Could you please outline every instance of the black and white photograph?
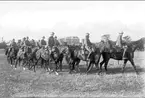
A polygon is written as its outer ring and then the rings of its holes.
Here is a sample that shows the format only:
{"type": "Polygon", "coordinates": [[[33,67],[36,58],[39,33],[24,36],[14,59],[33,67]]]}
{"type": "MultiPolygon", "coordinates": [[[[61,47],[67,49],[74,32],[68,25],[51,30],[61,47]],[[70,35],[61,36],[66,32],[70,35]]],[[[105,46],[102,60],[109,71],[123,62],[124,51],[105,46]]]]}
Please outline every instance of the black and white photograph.
{"type": "Polygon", "coordinates": [[[84,98],[93,97],[101,97],[99,98],[108,97],[144,97],[145,95],[145,1],[0,1],[0,98],[48,98],[53,97],[57,98],[59,97],[63,98],[72,97],[77,98],[86,97],[84,98]]]}

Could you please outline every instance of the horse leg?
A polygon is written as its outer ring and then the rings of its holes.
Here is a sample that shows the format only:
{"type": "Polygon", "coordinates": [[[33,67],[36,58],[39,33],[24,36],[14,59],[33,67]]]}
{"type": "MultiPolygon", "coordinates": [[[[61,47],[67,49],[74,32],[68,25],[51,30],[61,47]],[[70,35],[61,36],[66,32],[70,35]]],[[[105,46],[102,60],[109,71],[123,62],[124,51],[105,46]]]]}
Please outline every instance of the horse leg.
{"type": "Polygon", "coordinates": [[[69,63],[69,71],[70,69],[69,73],[71,74],[72,70],[72,63],[69,63]]]}
{"type": "Polygon", "coordinates": [[[105,70],[107,73],[107,67],[109,60],[109,58],[105,63],[104,68],[105,66],[105,70]]]}
{"type": "Polygon", "coordinates": [[[98,59],[97,57],[97,61],[94,62],[96,63],[94,63],[96,67],[96,69],[99,69],[99,63],[101,56],[100,54],[98,59]]]}
{"type": "Polygon", "coordinates": [[[18,61],[20,65],[20,60],[21,59],[17,58],[15,64],[15,70],[17,67],[18,61]]]}
{"type": "Polygon", "coordinates": [[[78,60],[75,65],[76,65],[79,72],[80,72],[80,70],[79,66],[80,60],[78,60]]]}
{"type": "Polygon", "coordinates": [[[57,71],[58,67],[58,63],[59,62],[55,61],[55,71],[57,71]]]}
{"type": "Polygon", "coordinates": [[[12,62],[11,57],[9,57],[10,64],[12,67],[12,62]]]}
{"type": "Polygon", "coordinates": [[[87,72],[85,73],[89,74],[88,73],[92,68],[92,62],[90,60],[88,67],[87,68],[87,72]]]}
{"type": "Polygon", "coordinates": [[[62,61],[59,62],[60,71],[62,71],[62,61]]]}
{"type": "Polygon", "coordinates": [[[36,72],[36,65],[37,65],[39,60],[36,60],[36,61],[33,66],[34,68],[34,72],[36,72]]]}
{"type": "Polygon", "coordinates": [[[88,61],[86,61],[86,65],[88,68],[88,61]]]}
{"type": "Polygon", "coordinates": [[[76,62],[77,61],[73,61],[72,66],[72,71],[76,72],[75,68],[76,62]]]}
{"type": "Polygon", "coordinates": [[[103,60],[100,64],[100,71],[98,73],[99,75],[102,71],[102,66],[105,62],[104,58],[103,60]]]}
{"type": "Polygon", "coordinates": [[[54,60],[55,64],[55,65],[54,73],[57,75],[59,75],[57,71],[58,67],[58,62],[54,60]]]}
{"type": "Polygon", "coordinates": [[[127,61],[129,60],[125,59],[124,62],[122,70],[122,73],[124,73],[127,61]]]}
{"type": "Polygon", "coordinates": [[[137,75],[138,74],[139,74],[134,63],[134,61],[132,57],[129,61],[130,61],[137,75]]]}

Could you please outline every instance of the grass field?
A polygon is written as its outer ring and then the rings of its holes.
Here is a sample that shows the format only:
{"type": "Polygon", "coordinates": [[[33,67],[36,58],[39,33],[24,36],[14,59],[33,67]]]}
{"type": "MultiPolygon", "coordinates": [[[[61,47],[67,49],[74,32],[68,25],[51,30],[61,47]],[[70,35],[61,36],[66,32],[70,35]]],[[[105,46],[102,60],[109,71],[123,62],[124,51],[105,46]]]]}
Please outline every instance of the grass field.
{"type": "Polygon", "coordinates": [[[110,60],[109,62],[108,69],[108,73],[106,74],[100,75],[96,74],[97,71],[94,67],[89,75],[87,75],[84,73],[86,69],[84,63],[85,62],[81,62],[81,70],[82,74],[77,73],[73,74],[68,74],[68,70],[67,65],[62,66],[64,67],[63,72],[60,72],[60,73],[59,77],[54,74],[49,74],[42,69],[38,68],[36,70],[36,74],[32,71],[28,70],[23,71],[21,67],[16,70],[13,69],[7,62],[3,50],[0,50],[0,98],[17,97],[37,97],[41,98],[42,97],[121,97],[125,96],[129,97],[133,96],[134,97],[142,97],[145,95],[144,88],[144,84],[145,76],[144,78],[145,59],[144,61],[145,52],[137,52],[136,51],[134,60],[137,67],[137,69],[140,73],[140,75],[136,75],[134,70],[129,62],[127,64],[126,69],[124,74],[121,73],[122,63],[124,62],[120,61],[119,63],[120,63],[118,66],[118,62],[114,60],[110,60]]]}

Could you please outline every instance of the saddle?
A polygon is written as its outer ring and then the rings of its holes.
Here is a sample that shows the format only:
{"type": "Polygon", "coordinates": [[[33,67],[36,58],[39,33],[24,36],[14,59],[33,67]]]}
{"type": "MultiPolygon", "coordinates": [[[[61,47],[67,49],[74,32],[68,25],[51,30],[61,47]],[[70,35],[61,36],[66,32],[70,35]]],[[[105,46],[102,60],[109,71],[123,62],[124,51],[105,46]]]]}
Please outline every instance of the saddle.
{"type": "Polygon", "coordinates": [[[25,58],[24,57],[25,52],[21,49],[20,49],[17,54],[17,57],[25,58]]]}
{"type": "Polygon", "coordinates": [[[49,56],[49,55],[48,51],[47,51],[43,49],[39,49],[36,53],[36,57],[38,60],[41,56],[44,60],[48,60],[49,56]]]}
{"type": "Polygon", "coordinates": [[[111,47],[113,48],[112,51],[115,52],[123,52],[125,50],[121,47],[115,46],[111,47]]]}

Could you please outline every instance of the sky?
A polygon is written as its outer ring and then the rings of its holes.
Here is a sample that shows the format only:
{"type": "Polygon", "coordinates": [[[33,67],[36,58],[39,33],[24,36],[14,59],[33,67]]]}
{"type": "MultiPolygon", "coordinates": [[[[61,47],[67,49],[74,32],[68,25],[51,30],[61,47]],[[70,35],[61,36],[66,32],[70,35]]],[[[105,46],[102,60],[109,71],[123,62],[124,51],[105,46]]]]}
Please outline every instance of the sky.
{"type": "Polygon", "coordinates": [[[0,1],[0,37],[4,37],[4,40],[10,40],[14,38],[17,39],[27,36],[34,39],[39,39],[43,37],[41,36],[46,36],[47,38],[50,36],[50,32],[55,32],[55,35],[59,38],[65,37],[68,36],[78,36],[80,39],[85,37],[85,35],[88,31],[90,34],[90,39],[92,42],[96,42],[100,41],[102,35],[105,34],[110,34],[112,40],[116,40],[118,33],[123,31],[124,32],[124,36],[128,35],[131,36],[132,40],[137,40],[145,36],[145,1],[4,1],[0,1]]]}

